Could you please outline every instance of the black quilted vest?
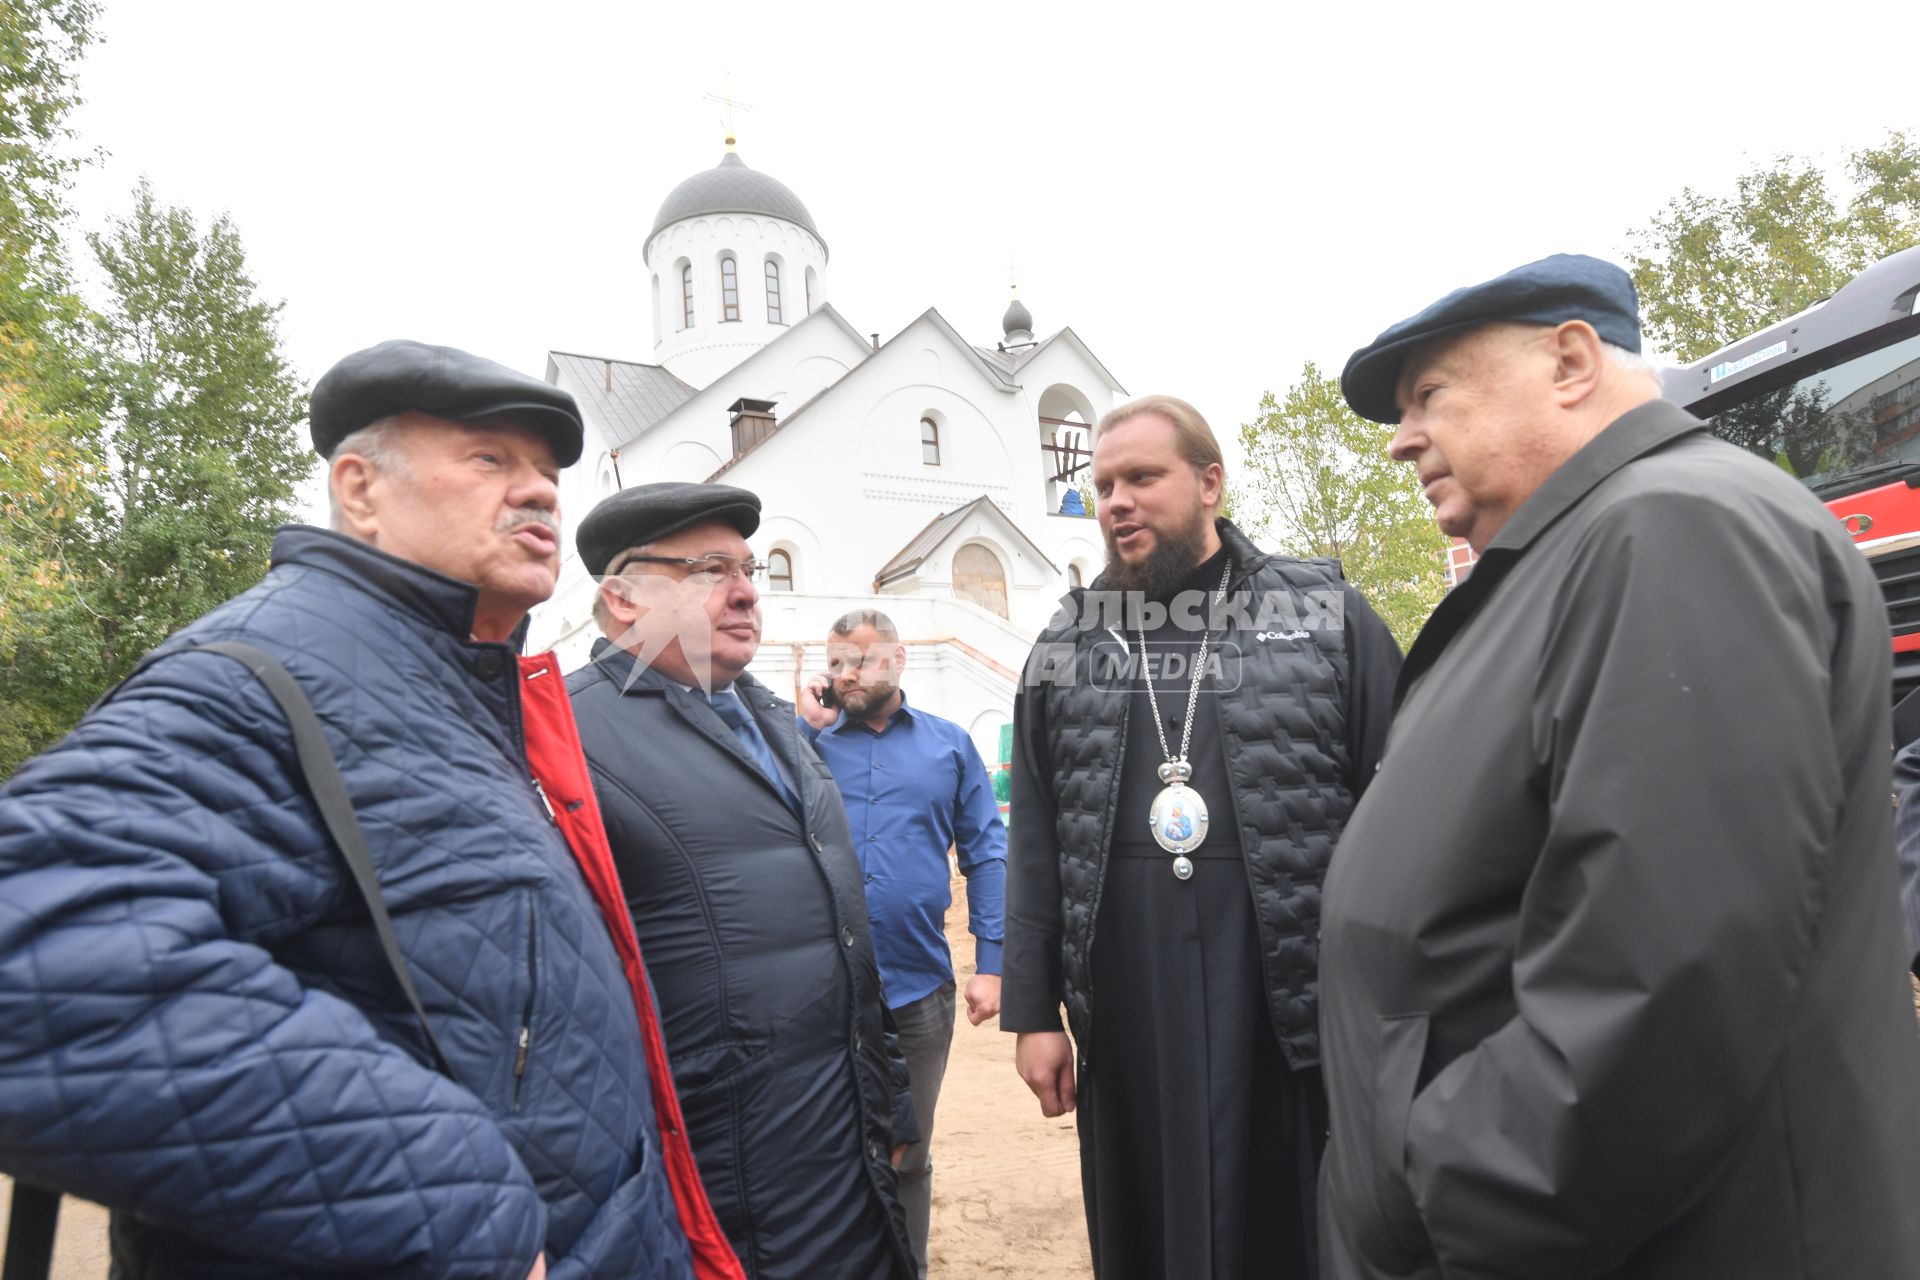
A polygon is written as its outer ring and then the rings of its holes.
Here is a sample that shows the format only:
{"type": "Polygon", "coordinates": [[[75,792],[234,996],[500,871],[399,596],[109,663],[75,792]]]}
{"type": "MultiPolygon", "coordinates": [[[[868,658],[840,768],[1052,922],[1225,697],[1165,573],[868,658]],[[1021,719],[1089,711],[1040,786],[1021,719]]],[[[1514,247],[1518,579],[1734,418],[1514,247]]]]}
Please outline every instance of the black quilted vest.
{"type": "MultiPolygon", "coordinates": [[[[1354,806],[1346,723],[1348,662],[1340,605],[1345,588],[1336,562],[1267,556],[1224,520],[1218,528],[1234,562],[1219,672],[1221,735],[1233,779],[1234,813],[1212,815],[1215,825],[1232,822],[1239,828],[1260,935],[1264,983],[1273,1027],[1288,1062],[1297,1069],[1318,1064],[1318,961],[1321,888],[1337,840],[1354,806]]],[[[1085,625],[1087,592],[1075,591],[1036,644],[1052,654],[1043,694],[1052,785],[1058,800],[1057,835],[1061,856],[1063,978],[1069,1025],[1079,1046],[1090,1044],[1092,1013],[1090,960],[1118,794],[1131,692],[1095,670],[1097,646],[1110,658],[1117,636],[1099,625],[1085,625]]]]}

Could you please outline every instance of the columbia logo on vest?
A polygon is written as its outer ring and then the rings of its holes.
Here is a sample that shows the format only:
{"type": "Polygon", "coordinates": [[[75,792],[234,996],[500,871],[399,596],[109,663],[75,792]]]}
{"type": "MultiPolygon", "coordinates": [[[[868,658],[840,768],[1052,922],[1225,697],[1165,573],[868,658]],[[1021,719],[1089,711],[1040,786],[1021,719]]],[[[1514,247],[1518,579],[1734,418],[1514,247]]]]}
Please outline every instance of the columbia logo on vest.
{"type": "Polygon", "coordinates": [[[1300,630],[1283,632],[1270,632],[1266,631],[1258,632],[1255,637],[1258,642],[1268,642],[1274,640],[1295,640],[1308,638],[1308,632],[1300,630]]]}

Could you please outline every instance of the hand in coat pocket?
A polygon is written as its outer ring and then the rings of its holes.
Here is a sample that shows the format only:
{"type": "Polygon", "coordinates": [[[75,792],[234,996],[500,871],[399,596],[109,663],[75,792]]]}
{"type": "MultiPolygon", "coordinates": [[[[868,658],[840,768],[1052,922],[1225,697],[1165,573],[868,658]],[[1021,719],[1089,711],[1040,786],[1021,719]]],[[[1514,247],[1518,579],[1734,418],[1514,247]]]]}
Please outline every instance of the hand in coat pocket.
{"type": "Polygon", "coordinates": [[[1373,1191],[1376,1212],[1380,1215],[1384,1242],[1398,1253],[1411,1253],[1426,1233],[1409,1185],[1406,1140],[1411,1111],[1419,1086],[1429,1026],[1426,1014],[1408,1014],[1382,1018],[1372,1141],[1373,1191]]]}

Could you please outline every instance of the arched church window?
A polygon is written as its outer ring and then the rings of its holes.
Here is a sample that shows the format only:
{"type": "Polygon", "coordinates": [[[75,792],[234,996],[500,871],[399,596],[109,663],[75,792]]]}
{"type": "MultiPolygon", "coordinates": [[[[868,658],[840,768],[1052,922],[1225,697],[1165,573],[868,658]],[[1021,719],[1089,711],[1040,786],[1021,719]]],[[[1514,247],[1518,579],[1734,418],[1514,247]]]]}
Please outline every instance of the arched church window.
{"type": "Polygon", "coordinates": [[[1004,618],[1009,617],[1005,577],[999,561],[989,550],[974,543],[959,548],[953,559],[953,588],[956,596],[974,603],[1004,618]]]}
{"type": "Polygon", "coordinates": [[[773,592],[791,592],[795,591],[792,561],[790,554],[785,550],[777,549],[770,552],[768,559],[768,578],[769,590],[773,592]]]}
{"type": "Polygon", "coordinates": [[[694,291],[692,267],[690,263],[682,267],[683,319],[682,328],[691,328],[694,324],[694,291]]]}
{"type": "Polygon", "coordinates": [[[1069,563],[1067,574],[1069,588],[1078,589],[1084,586],[1082,573],[1078,565],[1069,563]]]}
{"type": "Polygon", "coordinates": [[[765,263],[765,272],[768,320],[771,324],[783,324],[779,263],[769,257],[765,263]]]}
{"type": "Polygon", "coordinates": [[[721,257],[722,311],[722,319],[726,322],[737,322],[740,318],[738,281],[736,260],[731,254],[721,257]]]}
{"type": "Polygon", "coordinates": [[[816,291],[816,273],[813,267],[809,266],[805,272],[805,298],[807,314],[811,315],[815,311],[816,291]]]}
{"type": "Polygon", "coordinates": [[[940,465],[941,461],[939,430],[938,424],[931,417],[924,417],[920,420],[923,461],[926,465],[940,465]]]}

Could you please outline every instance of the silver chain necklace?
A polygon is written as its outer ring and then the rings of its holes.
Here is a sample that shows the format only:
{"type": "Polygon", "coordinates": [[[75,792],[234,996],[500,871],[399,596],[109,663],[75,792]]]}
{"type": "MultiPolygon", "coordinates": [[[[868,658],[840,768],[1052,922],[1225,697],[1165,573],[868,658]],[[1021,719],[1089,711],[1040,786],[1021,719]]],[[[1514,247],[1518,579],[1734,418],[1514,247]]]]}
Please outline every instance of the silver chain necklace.
{"type": "MultiPolygon", "coordinates": [[[[1171,866],[1175,877],[1184,881],[1191,877],[1195,868],[1186,854],[1203,843],[1209,827],[1209,815],[1203,797],[1185,785],[1192,774],[1188,754],[1197,704],[1211,642],[1210,627],[1203,627],[1203,637],[1196,657],[1187,703],[1179,751],[1177,755],[1169,749],[1151,670],[1146,666],[1147,646],[1143,624],[1136,627],[1148,696],[1161,749],[1168,759],[1156,772],[1166,786],[1157,794],[1150,809],[1149,826],[1156,843],[1176,855],[1171,866]]],[[[1216,608],[1224,598],[1233,565],[1229,556],[1212,602],[1216,608]]]]}

